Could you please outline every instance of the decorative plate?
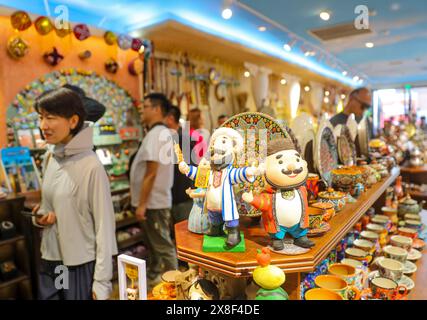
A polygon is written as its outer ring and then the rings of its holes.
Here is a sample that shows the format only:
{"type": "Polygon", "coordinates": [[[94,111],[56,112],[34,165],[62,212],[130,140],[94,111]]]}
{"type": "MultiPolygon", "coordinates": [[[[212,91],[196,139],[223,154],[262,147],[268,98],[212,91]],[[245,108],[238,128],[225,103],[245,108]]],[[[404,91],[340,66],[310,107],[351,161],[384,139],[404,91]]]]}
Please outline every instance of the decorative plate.
{"type": "Polygon", "coordinates": [[[295,255],[299,255],[304,254],[310,251],[310,249],[304,248],[297,246],[292,243],[284,243],[284,249],[280,250],[280,251],[272,249],[274,248],[270,246],[269,245],[269,249],[273,252],[280,254],[286,255],[290,255],[294,256],[295,255]]]}
{"type": "MultiPolygon", "coordinates": [[[[241,133],[244,139],[244,151],[245,157],[241,157],[234,165],[237,167],[247,166],[253,163],[264,162],[266,159],[260,159],[259,155],[267,155],[267,142],[279,138],[283,138],[291,141],[299,153],[300,151],[299,144],[292,131],[289,127],[281,125],[268,115],[256,112],[249,112],[236,115],[227,120],[222,126],[235,129],[241,133]]],[[[249,204],[241,200],[241,196],[245,192],[253,191],[256,194],[261,193],[265,188],[267,184],[263,176],[256,179],[253,183],[244,183],[234,186],[236,202],[240,215],[244,215],[252,217],[256,217],[261,216],[261,212],[255,209],[249,204]]]]}
{"type": "Polygon", "coordinates": [[[331,228],[329,223],[325,222],[322,222],[319,228],[313,229],[309,229],[308,234],[309,237],[314,237],[321,236],[327,232],[330,231],[331,228]]]}
{"type": "Polygon", "coordinates": [[[422,256],[421,252],[417,250],[412,248],[408,254],[408,255],[407,259],[411,261],[415,261],[420,259],[422,256]]]}
{"type": "Polygon", "coordinates": [[[358,126],[358,143],[360,150],[360,155],[365,155],[363,156],[369,157],[369,134],[368,121],[367,117],[363,117],[361,121],[358,126]]]}
{"type": "Polygon", "coordinates": [[[303,158],[307,161],[309,165],[313,163],[313,147],[315,136],[315,134],[312,119],[310,115],[306,113],[302,113],[294,119],[290,127],[299,143],[301,150],[303,158]]]}
{"type": "Polygon", "coordinates": [[[357,136],[358,130],[358,124],[356,120],[355,121],[355,116],[356,115],[352,114],[348,117],[346,125],[349,129],[353,143],[355,141],[357,136]]]}
{"type": "Polygon", "coordinates": [[[329,121],[330,120],[323,119],[320,125],[316,136],[314,156],[315,166],[319,173],[322,179],[330,186],[332,181],[331,171],[338,167],[338,154],[337,147],[334,135],[332,126],[329,121]]]}
{"type": "Polygon", "coordinates": [[[337,143],[339,159],[341,163],[347,166],[351,166],[356,164],[356,148],[351,136],[350,132],[347,126],[343,125],[339,125],[339,134],[337,137],[337,143]]]}
{"type": "Polygon", "coordinates": [[[409,261],[406,261],[404,264],[404,268],[403,273],[406,275],[411,275],[417,271],[417,266],[413,263],[409,261]]]}

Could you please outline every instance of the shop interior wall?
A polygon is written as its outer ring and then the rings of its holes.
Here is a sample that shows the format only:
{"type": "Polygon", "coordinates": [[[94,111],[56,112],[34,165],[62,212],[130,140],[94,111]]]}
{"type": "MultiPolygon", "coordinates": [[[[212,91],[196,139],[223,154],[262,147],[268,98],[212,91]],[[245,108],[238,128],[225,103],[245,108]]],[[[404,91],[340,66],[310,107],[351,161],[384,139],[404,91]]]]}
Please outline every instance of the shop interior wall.
{"type": "Polygon", "coordinates": [[[21,90],[28,84],[44,75],[53,71],[69,68],[74,68],[93,71],[117,83],[129,92],[135,99],[140,99],[138,77],[132,76],[128,71],[128,63],[139,55],[131,50],[124,51],[115,46],[109,46],[104,42],[103,38],[93,36],[83,41],[78,41],[73,34],[60,39],[53,31],[46,36],[42,36],[37,33],[33,26],[25,31],[19,33],[12,29],[10,22],[10,18],[1,16],[0,19],[0,147],[6,146],[6,111],[8,106],[13,100],[17,93],[21,90]],[[9,38],[14,35],[20,35],[29,45],[29,51],[27,55],[19,60],[15,60],[9,57],[6,50],[7,42],[9,38]],[[65,56],[64,60],[57,66],[53,67],[45,63],[42,56],[46,51],[51,51],[54,46],[58,49],[61,54],[65,56]],[[110,58],[114,58],[119,63],[120,68],[116,74],[112,74],[105,71],[104,63],[110,58]],[[86,50],[91,51],[92,57],[87,60],[81,60],[77,55],[86,50]]]}

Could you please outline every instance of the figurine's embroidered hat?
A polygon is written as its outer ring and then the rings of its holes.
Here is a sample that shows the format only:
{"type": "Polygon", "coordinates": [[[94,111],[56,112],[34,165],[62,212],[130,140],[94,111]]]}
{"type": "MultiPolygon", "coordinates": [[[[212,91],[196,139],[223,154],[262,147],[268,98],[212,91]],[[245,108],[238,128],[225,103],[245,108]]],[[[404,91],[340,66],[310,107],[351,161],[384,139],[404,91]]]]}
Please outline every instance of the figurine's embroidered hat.
{"type": "Polygon", "coordinates": [[[290,140],[282,138],[276,138],[268,143],[267,150],[267,156],[269,156],[276,153],[280,151],[289,150],[297,150],[295,146],[290,140]]]}
{"type": "Polygon", "coordinates": [[[234,143],[236,152],[242,151],[244,143],[243,142],[243,138],[239,132],[231,128],[227,128],[223,127],[222,128],[216,129],[213,133],[211,137],[210,143],[210,147],[214,145],[216,139],[220,136],[225,135],[229,137],[234,143]]]}

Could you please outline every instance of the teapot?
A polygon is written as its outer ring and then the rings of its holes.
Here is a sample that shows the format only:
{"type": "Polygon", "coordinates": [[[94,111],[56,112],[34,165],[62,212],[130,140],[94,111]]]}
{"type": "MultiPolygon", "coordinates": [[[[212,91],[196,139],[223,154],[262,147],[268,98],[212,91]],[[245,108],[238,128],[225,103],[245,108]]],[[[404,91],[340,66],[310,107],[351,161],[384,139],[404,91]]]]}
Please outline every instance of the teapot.
{"type": "Polygon", "coordinates": [[[408,193],[406,197],[399,203],[398,208],[398,212],[399,216],[403,217],[406,214],[419,214],[419,213],[422,209],[425,203],[425,201],[424,200],[420,202],[420,204],[415,200],[411,198],[410,194],[408,193]]]}

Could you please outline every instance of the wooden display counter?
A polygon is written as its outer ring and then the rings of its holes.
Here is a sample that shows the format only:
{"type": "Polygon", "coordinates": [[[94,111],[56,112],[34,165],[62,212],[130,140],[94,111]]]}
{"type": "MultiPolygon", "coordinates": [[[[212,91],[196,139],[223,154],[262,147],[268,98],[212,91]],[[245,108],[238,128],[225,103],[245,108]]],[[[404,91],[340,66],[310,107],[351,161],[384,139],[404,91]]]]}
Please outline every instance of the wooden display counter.
{"type": "MultiPolygon", "coordinates": [[[[286,272],[287,278],[285,288],[292,299],[299,299],[299,285],[301,281],[301,272],[312,272],[317,265],[328,256],[331,250],[335,248],[341,239],[346,235],[365,213],[381,196],[400,174],[399,168],[394,168],[390,176],[366,191],[355,203],[349,204],[330,221],[331,230],[321,237],[311,238],[317,244],[308,253],[296,256],[288,256],[272,253],[272,264],[278,266],[286,272]]],[[[265,231],[259,224],[251,225],[251,218],[241,218],[241,229],[245,232],[246,252],[242,253],[207,253],[202,251],[203,236],[191,233],[187,228],[187,220],[175,225],[178,258],[185,261],[198,265],[203,268],[223,274],[229,277],[239,278],[250,277],[252,272],[258,266],[256,259],[257,250],[269,244],[269,239],[265,231]]]]}

